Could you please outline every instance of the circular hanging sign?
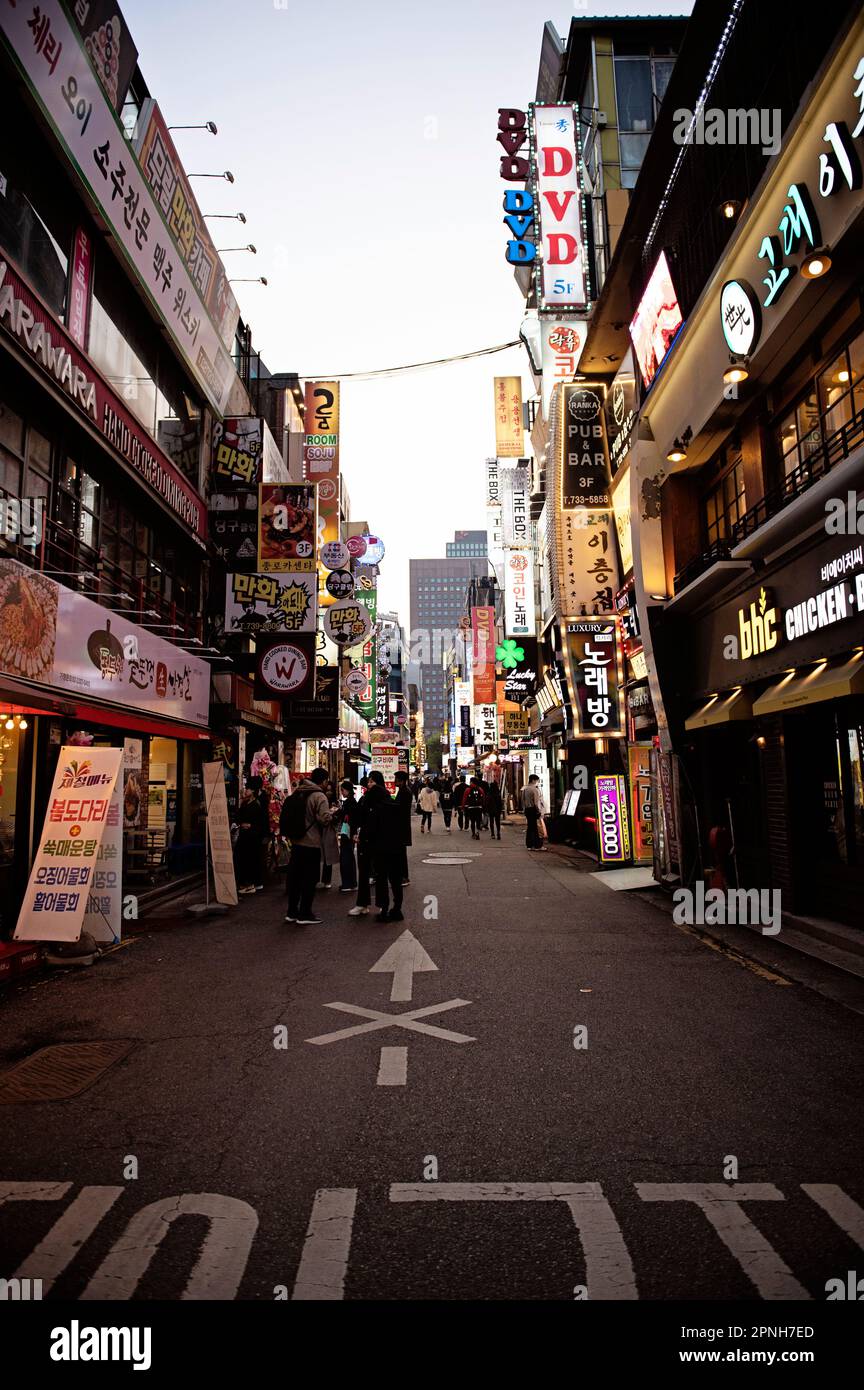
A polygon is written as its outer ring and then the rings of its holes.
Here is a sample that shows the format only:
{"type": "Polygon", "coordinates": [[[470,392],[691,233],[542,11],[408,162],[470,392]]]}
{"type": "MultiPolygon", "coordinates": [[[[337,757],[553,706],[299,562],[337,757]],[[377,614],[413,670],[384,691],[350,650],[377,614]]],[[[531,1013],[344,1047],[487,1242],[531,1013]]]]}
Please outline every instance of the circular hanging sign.
{"type": "Polygon", "coordinates": [[[758,340],[761,329],[761,313],[759,303],[751,288],[746,282],[732,279],[726,282],[721,291],[720,302],[721,324],[726,343],[733,355],[744,357],[750,354],[758,340]]]}
{"type": "Polygon", "coordinates": [[[325,477],[318,482],[318,494],[319,502],[324,501],[332,501],[337,495],[337,486],[335,481],[325,477]]]}
{"type": "Polygon", "coordinates": [[[353,668],[346,673],[343,682],[343,688],[347,694],[357,697],[362,695],[365,691],[368,685],[367,677],[363,670],[359,668],[353,668]]]}
{"type": "Polygon", "coordinates": [[[328,541],[321,547],[320,556],[321,562],[329,571],[342,570],[348,563],[350,558],[350,551],[347,545],[341,541],[328,541]]]}
{"type": "Polygon", "coordinates": [[[366,539],[362,536],[355,536],[348,539],[346,543],[350,556],[356,559],[362,558],[365,554],[367,546],[366,539]]]}
{"type": "Polygon", "coordinates": [[[342,649],[347,649],[363,643],[371,633],[372,622],[368,609],[358,599],[346,598],[335,603],[325,610],[323,620],[325,633],[342,649]]]}
{"type": "Polygon", "coordinates": [[[383,543],[380,538],[368,534],[361,539],[365,539],[366,547],[362,557],[363,564],[368,565],[378,565],[384,557],[385,553],[385,548],[383,543]]]}
{"type": "Polygon", "coordinates": [[[299,647],[289,642],[284,642],[270,647],[262,657],[260,663],[260,674],[263,681],[270,689],[281,694],[289,694],[305,685],[309,676],[310,663],[307,654],[299,647]]]}
{"type": "Polygon", "coordinates": [[[601,400],[599,395],[593,391],[586,389],[581,389],[571,394],[568,403],[569,412],[578,422],[589,423],[599,416],[601,407],[601,400]]]}
{"type": "Polygon", "coordinates": [[[327,591],[336,599],[343,599],[351,596],[354,591],[354,577],[349,570],[339,568],[328,574],[325,582],[327,591]]]}

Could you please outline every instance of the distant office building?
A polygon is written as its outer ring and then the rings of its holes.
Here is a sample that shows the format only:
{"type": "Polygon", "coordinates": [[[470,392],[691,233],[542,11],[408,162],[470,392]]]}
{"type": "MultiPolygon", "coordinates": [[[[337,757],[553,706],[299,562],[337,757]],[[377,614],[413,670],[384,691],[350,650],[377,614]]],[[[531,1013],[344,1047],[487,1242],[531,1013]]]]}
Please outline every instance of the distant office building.
{"type": "Polygon", "coordinates": [[[487,556],[487,535],[485,531],[475,530],[471,531],[455,531],[454,540],[446,544],[446,554],[448,558],[458,558],[463,557],[482,558],[487,556]]]}
{"type": "Polygon", "coordinates": [[[453,635],[466,611],[466,601],[471,578],[488,574],[488,562],[485,558],[485,532],[463,532],[457,533],[453,545],[460,544],[460,536],[482,539],[482,554],[458,556],[448,554],[447,558],[410,560],[410,588],[412,647],[416,656],[424,714],[425,737],[442,733],[447,719],[448,697],[446,678],[442,662],[444,653],[453,645],[453,635]]]}

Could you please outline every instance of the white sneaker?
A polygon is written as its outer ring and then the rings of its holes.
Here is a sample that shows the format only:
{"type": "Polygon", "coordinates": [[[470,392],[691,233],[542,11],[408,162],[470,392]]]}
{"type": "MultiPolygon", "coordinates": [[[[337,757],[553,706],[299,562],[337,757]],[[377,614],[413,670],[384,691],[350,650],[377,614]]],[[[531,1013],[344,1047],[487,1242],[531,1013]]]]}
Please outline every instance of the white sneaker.
{"type": "Polygon", "coordinates": [[[370,907],[355,906],[354,908],[350,909],[348,915],[354,917],[352,916],[368,915],[370,911],[370,907]]]}
{"type": "Polygon", "coordinates": [[[247,887],[242,887],[237,891],[241,895],[253,895],[256,891],[255,886],[245,886],[247,887]]]}

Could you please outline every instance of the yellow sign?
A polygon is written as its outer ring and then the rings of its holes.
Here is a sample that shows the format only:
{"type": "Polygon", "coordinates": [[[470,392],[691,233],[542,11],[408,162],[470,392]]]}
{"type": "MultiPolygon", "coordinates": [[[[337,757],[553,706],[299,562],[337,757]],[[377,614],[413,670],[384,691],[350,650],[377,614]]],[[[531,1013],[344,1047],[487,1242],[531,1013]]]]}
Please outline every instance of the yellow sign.
{"type": "Polygon", "coordinates": [[[520,458],[524,456],[524,430],[523,423],[521,377],[496,377],[494,381],[496,452],[497,458],[520,458]]]}
{"type": "Polygon", "coordinates": [[[778,610],[773,605],[769,607],[769,594],[764,587],[760,589],[758,601],[751,602],[748,608],[741,608],[738,613],[739,639],[740,643],[739,652],[740,659],[745,660],[762,654],[774,648],[778,641],[778,610]]]}
{"type": "Polygon", "coordinates": [[[530,731],[529,716],[527,712],[522,710],[516,711],[506,710],[501,713],[503,735],[508,738],[523,735],[527,735],[530,731]]]}

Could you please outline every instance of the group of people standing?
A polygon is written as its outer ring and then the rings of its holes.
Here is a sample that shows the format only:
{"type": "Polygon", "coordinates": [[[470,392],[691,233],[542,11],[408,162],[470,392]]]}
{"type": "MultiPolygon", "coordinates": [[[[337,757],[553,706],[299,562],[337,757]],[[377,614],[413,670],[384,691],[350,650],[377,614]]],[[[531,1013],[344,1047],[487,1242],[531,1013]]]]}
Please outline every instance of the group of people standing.
{"type": "Polygon", "coordinates": [[[314,913],[315,891],[332,889],[332,867],[338,862],[340,869],[340,892],[357,894],[349,916],[369,915],[371,908],[371,890],[374,883],[378,922],[402,922],[403,890],[408,883],[407,847],[411,842],[411,795],[407,788],[407,773],[397,773],[397,795],[391,796],[379,771],[373,769],[361,785],[362,794],[358,799],[351,781],[341,781],[337,795],[325,769],[315,768],[283,803],[280,818],[280,833],[291,845],[287,874],[288,909],[284,920],[301,925],[317,925],[322,921],[314,913]]]}
{"type": "Polygon", "coordinates": [[[503,805],[500,788],[495,781],[484,782],[475,775],[469,780],[462,773],[455,783],[446,775],[434,778],[417,779],[410,788],[421,818],[421,833],[431,833],[433,816],[440,808],[446,832],[452,833],[452,819],[455,812],[459,830],[470,829],[473,838],[480,839],[481,829],[489,828],[491,838],[500,840],[503,805]]]}

